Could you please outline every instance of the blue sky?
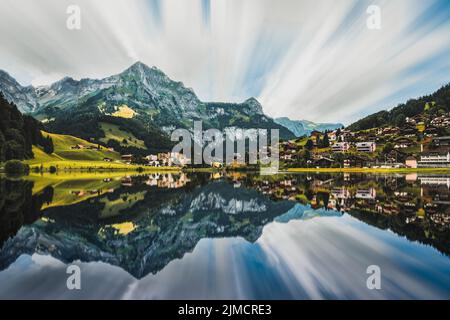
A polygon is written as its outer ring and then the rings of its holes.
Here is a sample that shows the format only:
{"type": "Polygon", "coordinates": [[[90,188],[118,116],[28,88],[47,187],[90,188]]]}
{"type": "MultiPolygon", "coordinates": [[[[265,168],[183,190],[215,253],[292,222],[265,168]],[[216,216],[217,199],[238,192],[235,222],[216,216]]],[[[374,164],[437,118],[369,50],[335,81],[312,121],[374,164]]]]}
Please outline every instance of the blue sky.
{"type": "Polygon", "coordinates": [[[288,116],[294,119],[349,123],[367,114],[390,108],[410,98],[430,93],[450,81],[450,0],[335,0],[114,0],[4,0],[0,16],[0,31],[2,35],[2,48],[0,52],[0,69],[6,70],[23,84],[46,85],[68,75],[77,78],[99,78],[120,72],[138,60],[161,69],[170,77],[192,88],[204,101],[242,101],[253,95],[263,104],[264,111],[271,116],[288,116]],[[66,29],[66,7],[71,4],[80,5],[82,28],[75,31],[66,29]],[[368,5],[378,5],[381,10],[381,30],[369,30],[366,25],[368,5]]]}

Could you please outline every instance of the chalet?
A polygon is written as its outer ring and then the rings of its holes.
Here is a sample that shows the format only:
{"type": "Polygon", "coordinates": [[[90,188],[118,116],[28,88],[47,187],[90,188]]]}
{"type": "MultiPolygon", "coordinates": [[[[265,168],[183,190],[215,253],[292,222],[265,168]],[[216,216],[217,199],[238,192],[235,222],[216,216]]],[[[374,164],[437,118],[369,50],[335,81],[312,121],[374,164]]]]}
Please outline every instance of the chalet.
{"type": "Polygon", "coordinates": [[[319,168],[329,168],[333,165],[334,161],[335,160],[326,157],[322,157],[319,159],[314,161],[314,165],[319,168]]]}
{"type": "Polygon", "coordinates": [[[450,145],[450,136],[445,136],[443,137],[434,137],[432,141],[438,147],[449,147],[450,145]]]}
{"type": "Polygon", "coordinates": [[[416,135],[417,131],[418,130],[414,127],[405,127],[400,130],[400,134],[406,137],[412,137],[416,135]]]}
{"type": "Polygon", "coordinates": [[[149,162],[152,161],[156,161],[158,160],[158,156],[156,155],[147,155],[144,159],[149,162]]]}
{"type": "Polygon", "coordinates": [[[436,127],[449,127],[450,125],[450,117],[446,116],[435,117],[430,123],[432,123],[430,124],[436,127]]]}
{"type": "Polygon", "coordinates": [[[282,150],[287,151],[292,151],[296,152],[298,150],[298,146],[294,143],[289,141],[285,142],[284,142],[280,145],[282,146],[282,150]]]}
{"type": "Polygon", "coordinates": [[[354,136],[354,133],[348,130],[341,130],[341,132],[340,137],[341,141],[347,141],[354,136]]]}
{"type": "Polygon", "coordinates": [[[414,157],[411,156],[406,158],[405,163],[406,167],[411,168],[417,168],[418,166],[417,159],[414,157]]]}
{"type": "Polygon", "coordinates": [[[438,133],[438,129],[434,126],[428,126],[425,130],[425,132],[424,130],[425,135],[430,136],[436,136],[438,133]]]}
{"type": "Polygon", "coordinates": [[[122,155],[121,158],[122,161],[128,164],[131,164],[134,160],[134,156],[132,154],[128,154],[126,155],[122,155]]]}
{"type": "Polygon", "coordinates": [[[434,167],[443,168],[450,167],[450,153],[449,151],[445,152],[434,151],[432,152],[422,153],[421,158],[421,159],[418,163],[418,167],[426,168],[427,167],[434,167]]]}
{"type": "Polygon", "coordinates": [[[333,152],[347,152],[350,148],[350,147],[349,143],[345,142],[339,142],[334,144],[333,144],[331,148],[333,152]]]}
{"type": "Polygon", "coordinates": [[[328,133],[328,137],[330,142],[334,142],[337,141],[338,137],[337,135],[337,131],[336,130],[328,133]]]}
{"type": "Polygon", "coordinates": [[[400,131],[400,129],[396,127],[386,127],[384,128],[380,128],[378,131],[378,135],[394,135],[399,133],[400,131]]]}
{"type": "Polygon", "coordinates": [[[405,121],[407,124],[416,125],[416,120],[414,118],[406,117],[405,121]]]}
{"type": "Polygon", "coordinates": [[[371,153],[376,151],[376,143],[374,142],[359,142],[361,143],[356,143],[356,147],[358,152],[366,152],[371,153]]]}
{"type": "Polygon", "coordinates": [[[367,160],[361,157],[355,155],[351,155],[344,159],[344,168],[361,168],[366,166],[367,160]]]}
{"type": "Polygon", "coordinates": [[[397,149],[402,149],[407,148],[413,145],[413,142],[408,138],[404,137],[400,137],[396,139],[395,138],[394,144],[395,142],[394,148],[397,149]]]}

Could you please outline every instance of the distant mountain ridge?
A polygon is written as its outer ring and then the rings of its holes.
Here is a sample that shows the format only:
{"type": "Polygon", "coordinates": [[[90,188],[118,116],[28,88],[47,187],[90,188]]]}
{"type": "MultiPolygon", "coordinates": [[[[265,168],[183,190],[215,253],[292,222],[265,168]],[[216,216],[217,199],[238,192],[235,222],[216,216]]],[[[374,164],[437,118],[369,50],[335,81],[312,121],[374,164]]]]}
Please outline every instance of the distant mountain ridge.
{"type": "Polygon", "coordinates": [[[216,128],[222,130],[229,127],[271,129],[280,129],[280,138],[287,139],[295,137],[288,129],[274,122],[274,120],[263,113],[262,105],[253,97],[241,103],[226,103],[204,102],[197,97],[193,90],[184,86],[182,82],[173,81],[156,67],[149,67],[141,62],[137,62],[121,73],[102,79],[86,79],[76,80],[66,77],[48,86],[24,87],[4,71],[0,72],[0,89],[8,100],[14,102],[22,112],[30,114],[44,122],[49,129],[55,133],[68,134],[85,139],[103,139],[106,133],[101,129],[100,122],[110,122],[112,117],[123,127],[139,127],[142,135],[147,134],[152,136],[148,141],[158,136],[157,142],[176,128],[192,129],[194,120],[203,120],[203,129],[216,128]]]}
{"type": "Polygon", "coordinates": [[[287,117],[281,117],[279,118],[275,118],[274,121],[290,130],[296,137],[300,137],[304,135],[309,135],[313,131],[318,131],[323,132],[329,130],[333,130],[344,127],[342,123],[315,123],[310,121],[304,120],[292,120],[287,117]]]}

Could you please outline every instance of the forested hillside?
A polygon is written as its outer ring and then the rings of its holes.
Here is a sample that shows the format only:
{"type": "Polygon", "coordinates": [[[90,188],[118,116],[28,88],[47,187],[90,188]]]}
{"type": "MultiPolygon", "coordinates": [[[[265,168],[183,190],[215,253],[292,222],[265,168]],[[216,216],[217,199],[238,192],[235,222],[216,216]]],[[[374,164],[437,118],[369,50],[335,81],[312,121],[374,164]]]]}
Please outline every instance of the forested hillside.
{"type": "Polygon", "coordinates": [[[22,115],[15,105],[8,102],[0,91],[0,162],[2,162],[13,159],[23,160],[24,159],[28,159],[33,158],[32,145],[40,145],[46,153],[53,153],[53,143],[51,137],[44,137],[41,132],[42,127],[40,123],[30,116],[22,115]]]}
{"type": "Polygon", "coordinates": [[[426,113],[436,116],[450,112],[450,83],[437,91],[433,94],[416,99],[412,99],[403,104],[401,104],[389,111],[381,111],[366,117],[352,124],[348,128],[349,130],[356,131],[365,130],[373,128],[386,126],[388,125],[397,126],[403,123],[407,117],[413,117],[419,114],[426,113]]]}

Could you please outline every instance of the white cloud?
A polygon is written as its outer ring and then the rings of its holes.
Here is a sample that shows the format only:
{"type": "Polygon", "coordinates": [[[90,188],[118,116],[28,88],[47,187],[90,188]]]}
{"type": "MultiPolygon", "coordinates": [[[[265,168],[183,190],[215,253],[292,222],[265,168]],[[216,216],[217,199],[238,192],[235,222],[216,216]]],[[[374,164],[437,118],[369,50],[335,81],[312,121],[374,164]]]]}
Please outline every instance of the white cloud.
{"type": "Polygon", "coordinates": [[[137,60],[159,67],[172,78],[183,82],[194,90],[204,100],[229,101],[241,101],[252,95],[258,97],[269,115],[325,121],[349,121],[406,99],[408,94],[422,95],[450,80],[442,70],[450,67],[450,59],[434,59],[436,54],[449,51],[450,26],[448,20],[439,21],[439,12],[427,20],[420,17],[426,10],[439,1],[401,0],[382,1],[330,0],[216,0],[211,2],[209,19],[205,20],[201,0],[180,1],[176,0],[39,0],[3,0],[0,15],[0,27],[2,47],[0,54],[0,68],[6,70],[23,82],[38,84],[51,82],[60,76],[67,75],[75,78],[92,77],[104,77],[121,71],[137,60]],[[382,31],[371,31],[366,28],[366,7],[374,2],[382,8],[382,31]],[[72,32],[66,28],[66,7],[71,4],[78,4],[82,11],[82,30],[72,32]],[[426,61],[425,67],[416,68],[426,61]]]}

